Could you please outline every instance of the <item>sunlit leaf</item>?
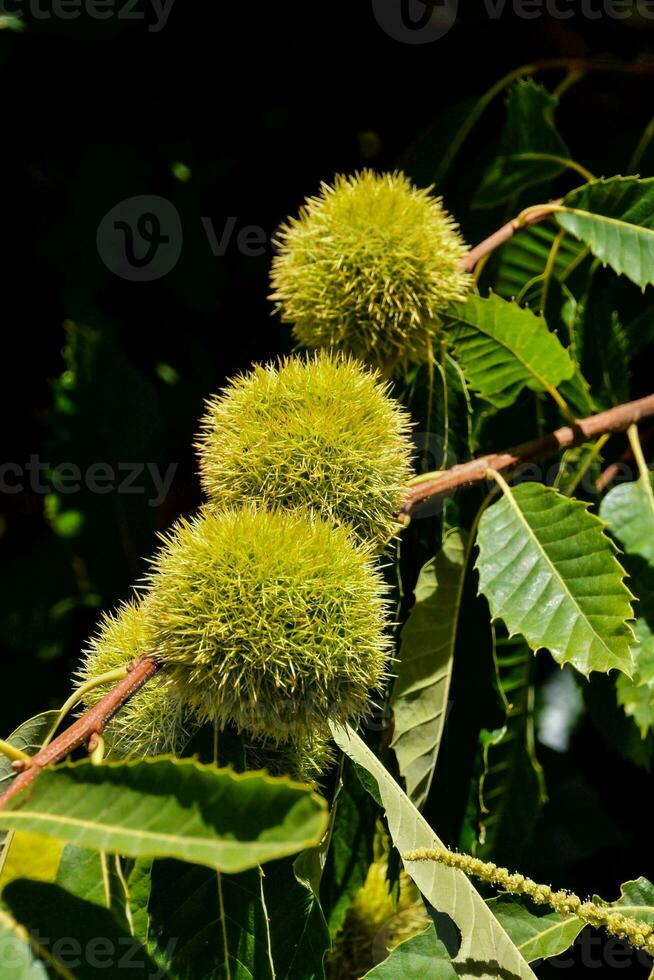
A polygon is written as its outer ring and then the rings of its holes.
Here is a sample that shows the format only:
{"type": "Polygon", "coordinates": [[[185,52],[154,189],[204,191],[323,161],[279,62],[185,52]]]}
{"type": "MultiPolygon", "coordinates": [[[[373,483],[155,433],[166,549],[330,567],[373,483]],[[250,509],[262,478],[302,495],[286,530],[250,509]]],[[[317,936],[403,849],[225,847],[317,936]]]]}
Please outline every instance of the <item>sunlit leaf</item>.
{"type": "Polygon", "coordinates": [[[0,828],[37,831],[90,848],[134,857],[169,856],[235,873],[302,850],[320,841],[328,820],[325,801],[300,784],[258,773],[239,774],[186,760],[164,758],[133,763],[109,763],[98,767],[85,761],[42,772],[28,793],[14,798],[0,813],[0,828]]]}
{"type": "MultiPolygon", "coordinates": [[[[463,873],[435,862],[405,862],[406,870],[430,904],[451,918],[461,932],[461,946],[455,959],[458,977],[466,979],[496,976],[498,968],[518,978],[533,978],[533,973],[474,887],[463,873]],[[480,964],[488,964],[488,968],[479,972],[480,964]]],[[[332,725],[332,734],[339,747],[358,765],[365,769],[375,781],[384,807],[390,833],[399,854],[419,848],[439,848],[444,846],[406,795],[378,759],[351,728],[332,725]]]]}
{"type": "Polygon", "coordinates": [[[639,601],[636,605],[637,618],[634,629],[638,643],[634,648],[635,670],[632,679],[620,676],[617,686],[618,701],[640,729],[643,739],[654,724],[654,475],[650,474],[647,483],[642,477],[635,481],[621,484],[611,489],[602,500],[600,514],[625,551],[624,561],[632,576],[632,587],[639,601]]]}
{"type": "Polygon", "coordinates": [[[444,945],[437,937],[435,927],[431,924],[427,930],[400,943],[385,960],[365,975],[366,980],[396,980],[400,977],[404,980],[455,980],[460,975],[454,968],[444,945]]]}
{"type": "Polygon", "coordinates": [[[488,299],[472,295],[465,303],[454,304],[450,312],[448,333],[467,379],[475,392],[498,408],[510,405],[525,386],[541,391],[551,390],[574,375],[574,363],[555,335],[549,331],[546,322],[529,310],[493,294],[488,299]]]}
{"type": "Polygon", "coordinates": [[[563,916],[545,906],[537,906],[527,900],[521,900],[508,895],[503,895],[488,901],[488,905],[506,930],[526,960],[531,963],[538,960],[558,955],[570,947],[583,928],[583,923],[575,916],[563,916]]]}
{"type": "Polygon", "coordinates": [[[562,208],[555,213],[560,225],[589,246],[593,254],[641,287],[654,283],[654,178],[642,180],[636,177],[615,177],[592,181],[569,193],[564,199],[562,208]]]}
{"type": "Polygon", "coordinates": [[[633,618],[629,591],[624,583],[624,573],[601,521],[589,512],[586,503],[565,497],[553,489],[536,483],[524,483],[512,489],[507,486],[501,499],[484,512],[478,531],[480,591],[487,597],[493,617],[504,621],[511,635],[521,634],[533,650],[548,649],[558,663],[570,663],[583,674],[617,668],[630,675],[633,669],[633,632],[627,622],[633,618]]]}

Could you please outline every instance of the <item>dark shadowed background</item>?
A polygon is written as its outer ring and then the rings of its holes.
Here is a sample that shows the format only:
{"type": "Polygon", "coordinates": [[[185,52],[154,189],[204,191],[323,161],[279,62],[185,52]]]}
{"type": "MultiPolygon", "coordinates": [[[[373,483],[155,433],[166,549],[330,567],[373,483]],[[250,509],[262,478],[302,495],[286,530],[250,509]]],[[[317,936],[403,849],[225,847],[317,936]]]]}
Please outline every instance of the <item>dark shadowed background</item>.
{"type": "MultiPolygon", "coordinates": [[[[484,3],[462,3],[457,21],[443,37],[419,45],[399,39],[370,0],[359,2],[226,4],[175,0],[164,24],[147,0],[132,9],[120,0],[103,8],[104,20],[44,1],[5,0],[0,42],[3,196],[2,328],[3,332],[0,614],[0,726],[4,735],[27,716],[62,702],[81,648],[100,614],[129,593],[160,530],[201,501],[191,445],[204,398],[231,374],[292,348],[289,332],[273,315],[267,296],[272,234],[280,221],[337,171],[404,166],[422,185],[433,182],[456,119],[503,74],[534,59],[570,57],[645,64],[653,53],[654,21],[636,15],[623,20],[601,13],[603,0],[559,7],[578,10],[573,19],[521,18],[507,1],[501,17],[492,20],[484,3]],[[138,262],[166,236],[151,279],[138,262]],[[135,238],[136,266],[124,262],[130,229],[135,238]],[[132,203],[141,194],[158,200],[132,203]]],[[[651,820],[647,813],[648,772],[620,759],[586,719],[565,756],[552,753],[551,801],[531,866],[560,884],[616,898],[618,883],[652,871],[651,820]]],[[[568,94],[558,121],[561,132],[596,173],[613,173],[630,154],[652,113],[654,76],[593,71],[568,94]]],[[[483,163],[484,144],[501,128],[502,98],[493,104],[442,185],[450,209],[467,197],[466,173],[483,163]]],[[[480,211],[463,231],[471,243],[497,225],[497,212],[480,211]]],[[[647,363],[633,388],[636,397],[652,382],[647,363]]],[[[578,962],[563,974],[608,968],[578,962]]],[[[628,966],[623,975],[644,975],[628,966]]]]}

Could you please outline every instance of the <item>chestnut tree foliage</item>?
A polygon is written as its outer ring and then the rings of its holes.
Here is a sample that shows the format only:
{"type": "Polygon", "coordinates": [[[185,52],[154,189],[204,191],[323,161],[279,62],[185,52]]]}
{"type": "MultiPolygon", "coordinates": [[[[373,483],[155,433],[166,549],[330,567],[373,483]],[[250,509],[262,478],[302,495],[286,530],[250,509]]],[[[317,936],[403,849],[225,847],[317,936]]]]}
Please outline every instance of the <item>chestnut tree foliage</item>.
{"type": "MultiPolygon", "coordinates": [[[[10,978],[121,976],[126,962],[137,975],[189,980],[534,977],[546,959],[569,949],[587,924],[630,942],[646,976],[654,950],[654,886],[644,877],[622,882],[620,892],[587,902],[549,887],[569,886],[554,858],[556,834],[566,833],[572,862],[594,856],[612,825],[572,767],[580,807],[560,810],[563,751],[580,714],[594,727],[595,750],[618,752],[625,767],[651,767],[654,749],[654,482],[647,460],[654,404],[646,362],[654,346],[654,185],[649,127],[635,154],[625,146],[620,174],[602,173],[556,124],[560,93],[527,76],[504,87],[505,122],[481,153],[467,159],[471,111],[458,129],[444,117],[442,139],[419,138],[403,171],[330,177],[279,230],[271,273],[271,302],[299,345],[292,357],[245,373],[209,399],[196,444],[205,503],[169,530],[132,600],[105,615],[86,648],[66,712],[37,714],[1,742],[0,976],[10,978]],[[119,682],[127,691],[106,715],[83,715],[77,739],[68,710],[101,711],[119,682]],[[127,689],[134,660],[150,658],[142,682],[127,689]],[[502,867],[548,881],[542,886],[502,867]]],[[[93,333],[70,326],[78,360],[93,359],[93,333]]]]}

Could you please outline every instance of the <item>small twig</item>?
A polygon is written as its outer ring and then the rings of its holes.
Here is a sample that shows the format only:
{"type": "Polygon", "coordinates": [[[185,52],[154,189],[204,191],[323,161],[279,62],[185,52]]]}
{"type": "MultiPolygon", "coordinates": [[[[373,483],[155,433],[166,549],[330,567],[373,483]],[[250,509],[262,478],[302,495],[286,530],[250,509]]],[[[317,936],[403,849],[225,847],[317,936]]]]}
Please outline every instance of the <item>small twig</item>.
{"type": "Polygon", "coordinates": [[[654,393],[642,399],[621,405],[579,421],[573,426],[565,426],[542,438],[535,439],[503,452],[484,455],[466,463],[455,465],[444,474],[409,488],[405,497],[402,513],[407,515],[418,505],[427,500],[485,481],[491,469],[501,473],[510,470],[521,464],[554,455],[564,450],[594,439],[603,434],[623,431],[644,418],[654,416],[654,393]]]}
{"type": "Polygon", "coordinates": [[[58,715],[43,743],[43,747],[47,746],[51,741],[62,722],[68,714],[89,692],[102,685],[111,684],[121,680],[128,675],[129,671],[128,666],[119,668],[93,678],[80,685],[64,704],[60,710],[58,715]]]}
{"type": "MultiPolygon", "coordinates": [[[[600,492],[604,492],[614,481],[618,477],[623,466],[628,466],[634,463],[634,456],[631,446],[628,446],[617,461],[607,466],[596,480],[596,489],[600,492]]],[[[641,446],[645,446],[654,439],[654,426],[647,429],[640,437],[641,446]]]]}
{"type": "Polygon", "coordinates": [[[528,208],[515,218],[507,223],[471,250],[467,254],[461,261],[461,267],[464,271],[473,272],[477,263],[506,242],[518,232],[545,219],[560,209],[562,201],[559,199],[552,202],[534,206],[528,208]]]}
{"type": "MultiPolygon", "coordinates": [[[[502,453],[493,453],[456,466],[430,479],[425,475],[408,488],[399,518],[401,523],[407,523],[412,510],[427,500],[461,488],[483,482],[494,472],[499,473],[512,469],[522,463],[551,455],[607,433],[624,431],[643,418],[654,416],[654,394],[636,401],[624,404],[559,429],[545,437],[528,442],[502,453]]],[[[128,674],[94,706],[47,746],[31,757],[9,746],[10,757],[17,756],[11,764],[18,774],[0,800],[0,809],[35,780],[44,767],[61,761],[83,744],[98,760],[103,750],[102,735],[107,724],[114,716],[160,669],[161,663],[153,655],[145,655],[128,667],[128,674]]],[[[0,751],[4,751],[4,743],[0,743],[0,751]]],[[[109,675],[102,678],[106,682],[109,675]]]]}
{"type": "Polygon", "coordinates": [[[85,745],[92,751],[96,748],[107,724],[113,717],[160,669],[160,663],[154,656],[145,656],[133,662],[127,675],[92,708],[83,715],[58,737],[35,755],[26,759],[18,759],[12,765],[18,774],[7,790],[0,798],[0,810],[14,797],[33,782],[44,767],[61,761],[80,746],[85,745]]]}
{"type": "Polygon", "coordinates": [[[4,740],[0,739],[0,753],[13,762],[18,761],[25,761],[30,759],[29,755],[4,740]]]}

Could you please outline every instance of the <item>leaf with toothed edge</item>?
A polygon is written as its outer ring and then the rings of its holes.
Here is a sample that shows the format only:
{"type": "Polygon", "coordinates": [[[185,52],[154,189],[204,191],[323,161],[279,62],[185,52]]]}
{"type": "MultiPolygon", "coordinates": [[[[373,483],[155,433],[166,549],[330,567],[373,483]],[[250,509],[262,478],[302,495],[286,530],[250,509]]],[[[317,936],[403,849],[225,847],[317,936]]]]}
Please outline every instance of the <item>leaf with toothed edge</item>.
{"type": "Polygon", "coordinates": [[[191,759],[163,758],[97,766],[85,761],[43,770],[29,790],[11,800],[0,813],[0,828],[28,830],[53,836],[87,848],[138,858],[152,856],[176,858],[227,872],[239,872],[296,853],[320,842],[327,825],[328,816],[326,802],[305,785],[258,772],[239,774],[191,759]]]}
{"type": "Polygon", "coordinates": [[[632,650],[635,635],[627,622],[633,619],[632,596],[624,582],[625,572],[616,557],[614,546],[606,534],[603,522],[589,512],[587,504],[564,496],[554,489],[535,483],[524,483],[512,489],[498,476],[504,497],[485,511],[480,522],[477,539],[479,555],[476,565],[480,578],[480,590],[488,599],[493,619],[503,619],[511,635],[521,634],[533,650],[548,649],[559,664],[570,663],[586,677],[592,671],[607,671],[616,668],[631,676],[634,664],[632,650]]]}
{"type": "MultiPolygon", "coordinates": [[[[452,919],[461,933],[461,945],[454,959],[456,973],[460,980],[483,980],[505,976],[521,980],[534,979],[534,974],[507,934],[464,873],[433,861],[404,862],[406,870],[430,904],[452,919]]],[[[400,854],[420,848],[441,849],[443,844],[387,770],[353,729],[331,723],[332,734],[338,746],[353,762],[367,771],[376,782],[382,800],[391,837],[400,854]]]]}
{"type": "Polygon", "coordinates": [[[555,215],[560,225],[588,245],[595,256],[641,287],[654,283],[654,178],[642,179],[633,176],[594,180],[576,189],[564,198],[562,206],[555,215]]]}
{"type": "Polygon", "coordinates": [[[546,907],[536,905],[525,899],[521,899],[507,894],[488,900],[487,904],[502,924],[529,963],[558,955],[571,947],[584,925],[577,916],[564,916],[546,907]]]}
{"type": "Polygon", "coordinates": [[[600,904],[607,904],[618,912],[654,927],[654,885],[647,878],[642,877],[622,884],[620,890],[620,898],[615,901],[608,903],[593,895],[593,901],[600,904]]]}
{"type": "Polygon", "coordinates": [[[466,302],[453,304],[448,311],[447,332],[465,376],[473,390],[482,398],[499,408],[511,405],[525,386],[538,391],[552,390],[565,380],[572,378],[575,372],[575,366],[569,354],[555,335],[548,328],[546,321],[529,310],[492,293],[487,299],[472,294],[466,302]]]}
{"type": "Polygon", "coordinates": [[[585,247],[573,237],[565,236],[553,254],[553,248],[557,238],[558,228],[552,219],[524,228],[519,234],[514,236],[492,256],[490,268],[496,270],[492,278],[486,278],[486,270],[482,271],[480,281],[484,287],[487,282],[493,284],[494,291],[505,299],[510,300],[517,296],[532,285],[534,289],[539,286],[542,291],[545,270],[551,255],[554,254],[552,274],[555,280],[563,276],[578,262],[585,247]]]}
{"type": "Polygon", "coordinates": [[[638,480],[616,486],[607,493],[600,506],[600,514],[625,551],[624,562],[632,576],[633,588],[639,600],[636,608],[638,615],[634,628],[638,644],[634,649],[635,667],[633,678],[619,677],[617,685],[618,701],[639,728],[643,739],[654,725],[654,474],[649,473],[646,481],[642,475],[638,480]]]}

